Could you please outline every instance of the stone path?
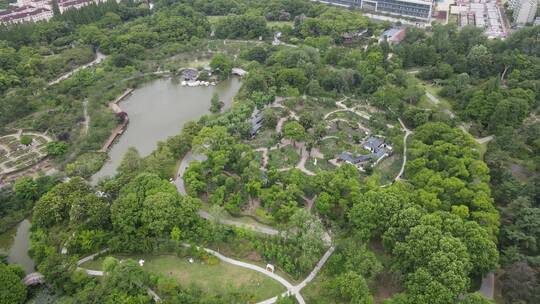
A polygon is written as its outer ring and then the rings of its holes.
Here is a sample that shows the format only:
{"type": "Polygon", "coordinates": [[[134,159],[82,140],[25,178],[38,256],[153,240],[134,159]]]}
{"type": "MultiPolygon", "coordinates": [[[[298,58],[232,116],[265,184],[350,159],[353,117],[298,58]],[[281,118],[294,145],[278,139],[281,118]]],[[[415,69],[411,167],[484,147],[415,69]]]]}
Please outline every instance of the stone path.
{"type": "Polygon", "coordinates": [[[56,84],[70,77],[75,73],[81,70],[92,66],[100,63],[108,56],[98,51],[96,53],[96,58],[92,61],[71,71],[64,74],[56,79],[49,82],[48,85],[49,86],[56,84]]]}

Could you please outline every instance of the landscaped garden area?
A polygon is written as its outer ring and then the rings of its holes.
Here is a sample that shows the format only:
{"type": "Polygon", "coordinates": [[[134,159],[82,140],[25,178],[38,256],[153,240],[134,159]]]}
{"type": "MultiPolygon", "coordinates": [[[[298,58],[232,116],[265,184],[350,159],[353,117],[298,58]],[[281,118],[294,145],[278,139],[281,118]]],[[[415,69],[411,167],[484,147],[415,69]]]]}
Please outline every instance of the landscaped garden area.
{"type": "Polygon", "coordinates": [[[8,173],[26,168],[36,164],[48,154],[47,149],[47,143],[51,141],[51,138],[41,133],[29,133],[25,134],[21,132],[20,133],[7,135],[0,137],[0,174],[8,173]]]}
{"type": "MultiPolygon", "coordinates": [[[[120,260],[125,259],[144,260],[143,269],[151,273],[159,274],[174,279],[183,286],[187,288],[193,285],[202,290],[205,294],[212,295],[217,295],[239,291],[251,295],[252,301],[259,301],[267,299],[284,292],[285,288],[278,282],[260,273],[220,261],[216,258],[212,257],[207,261],[195,260],[191,263],[189,257],[178,257],[174,255],[154,255],[144,254],[138,255],[134,254],[129,256],[121,255],[114,256],[120,260]]],[[[85,268],[93,270],[101,270],[104,257],[87,262],[81,266],[85,268]]]]}

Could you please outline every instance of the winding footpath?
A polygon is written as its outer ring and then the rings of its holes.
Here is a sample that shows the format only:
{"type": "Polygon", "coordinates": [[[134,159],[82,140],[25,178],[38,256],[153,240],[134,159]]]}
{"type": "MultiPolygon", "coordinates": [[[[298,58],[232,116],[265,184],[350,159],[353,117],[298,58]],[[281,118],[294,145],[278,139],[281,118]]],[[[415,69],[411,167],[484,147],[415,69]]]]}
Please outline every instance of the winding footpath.
{"type": "MultiPolygon", "coordinates": [[[[104,253],[108,252],[108,248],[104,249],[91,255],[85,257],[77,261],[77,269],[83,271],[88,275],[93,276],[103,276],[105,275],[104,271],[92,270],[81,267],[81,265],[87,262],[92,260],[97,256],[104,253]]],[[[148,287],[146,287],[147,293],[153,298],[156,303],[161,301],[161,299],[158,294],[148,287]]],[[[146,288],[141,284],[136,285],[141,288],[146,288]]]]}
{"type": "Polygon", "coordinates": [[[75,73],[83,69],[93,66],[102,62],[107,56],[101,52],[97,51],[96,54],[96,58],[92,61],[82,66],[76,68],[49,82],[47,86],[50,86],[58,83],[70,77],[75,73]]]}
{"type": "Polygon", "coordinates": [[[401,119],[402,118],[398,118],[398,120],[401,126],[405,132],[405,135],[403,139],[403,160],[401,168],[399,172],[395,178],[394,181],[400,180],[404,172],[406,163],[407,161],[407,140],[408,138],[413,132],[407,128],[401,119]]]}

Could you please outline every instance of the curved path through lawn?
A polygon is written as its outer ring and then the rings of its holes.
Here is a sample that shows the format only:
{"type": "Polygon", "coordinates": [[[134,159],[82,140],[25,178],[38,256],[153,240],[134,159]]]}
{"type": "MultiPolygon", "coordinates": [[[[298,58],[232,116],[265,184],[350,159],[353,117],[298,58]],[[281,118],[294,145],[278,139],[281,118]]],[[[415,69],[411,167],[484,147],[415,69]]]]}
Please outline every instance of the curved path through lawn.
{"type": "Polygon", "coordinates": [[[406,163],[407,161],[407,140],[408,138],[413,132],[407,128],[401,119],[402,118],[398,118],[399,122],[401,126],[405,132],[405,135],[403,139],[403,160],[401,168],[399,172],[395,178],[394,181],[396,181],[400,179],[404,172],[406,163]]]}
{"type": "MultiPolygon", "coordinates": [[[[93,254],[83,258],[77,261],[77,269],[84,271],[87,275],[94,276],[104,276],[104,272],[102,271],[86,269],[87,268],[79,267],[83,264],[89,261],[94,259],[96,256],[104,253],[108,251],[108,248],[105,248],[105,249],[93,254]]],[[[157,293],[156,293],[151,289],[147,287],[146,286],[147,293],[153,298],[155,302],[161,302],[161,299],[157,293]]],[[[141,288],[145,287],[141,284],[137,285],[141,288]]]]}
{"type": "Polygon", "coordinates": [[[92,66],[98,64],[104,60],[107,56],[101,52],[97,51],[96,54],[96,58],[92,61],[82,66],[76,68],[49,82],[48,85],[49,86],[56,84],[70,77],[75,73],[81,70],[92,66]]]}

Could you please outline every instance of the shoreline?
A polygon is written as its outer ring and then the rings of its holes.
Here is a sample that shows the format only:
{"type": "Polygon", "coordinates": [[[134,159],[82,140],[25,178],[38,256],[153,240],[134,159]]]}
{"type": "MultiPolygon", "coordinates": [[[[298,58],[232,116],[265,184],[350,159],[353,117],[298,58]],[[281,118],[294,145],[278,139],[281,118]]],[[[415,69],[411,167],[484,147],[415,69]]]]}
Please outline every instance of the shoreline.
{"type": "Polygon", "coordinates": [[[127,113],[123,111],[119,105],[123,100],[131,95],[135,88],[128,88],[118,97],[114,101],[109,103],[109,107],[115,115],[119,116],[123,116],[122,122],[113,129],[109,137],[100,150],[100,152],[107,153],[110,148],[113,144],[117,137],[124,133],[126,127],[129,122],[129,117],[127,113]]]}

